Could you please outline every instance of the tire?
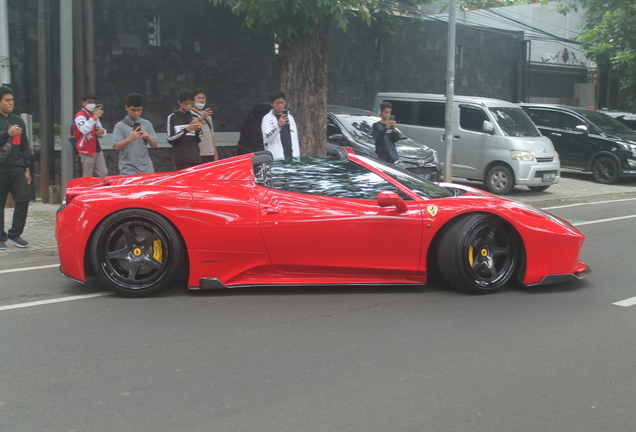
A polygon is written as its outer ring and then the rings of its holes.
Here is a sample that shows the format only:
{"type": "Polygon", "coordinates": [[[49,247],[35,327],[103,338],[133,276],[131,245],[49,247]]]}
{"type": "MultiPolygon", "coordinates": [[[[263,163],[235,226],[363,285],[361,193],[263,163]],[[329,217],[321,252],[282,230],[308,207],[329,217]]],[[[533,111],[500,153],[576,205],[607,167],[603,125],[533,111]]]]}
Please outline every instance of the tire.
{"type": "Polygon", "coordinates": [[[546,186],[528,186],[528,188],[532,191],[539,192],[547,190],[550,186],[548,185],[546,186]]]}
{"type": "Polygon", "coordinates": [[[607,156],[602,156],[595,160],[592,166],[592,171],[594,179],[596,182],[604,184],[611,184],[617,182],[619,178],[619,167],[615,160],[611,157],[607,156]]]}
{"type": "Polygon", "coordinates": [[[515,185],[514,176],[511,170],[507,167],[503,165],[497,165],[489,170],[485,179],[484,183],[488,191],[495,194],[505,195],[510,193],[513,189],[515,185]]]}
{"type": "Polygon", "coordinates": [[[452,287],[465,292],[476,294],[485,294],[495,292],[509,281],[520,262],[520,246],[515,232],[500,219],[494,216],[481,213],[464,216],[454,222],[443,232],[438,251],[438,260],[440,272],[444,278],[452,287]]]}
{"type": "Polygon", "coordinates": [[[90,255],[93,268],[98,278],[105,286],[119,294],[128,297],[145,297],[155,294],[170,285],[179,273],[183,259],[184,251],[180,234],[164,217],[150,211],[141,209],[129,209],[108,216],[100,225],[96,231],[91,242],[90,255]]]}

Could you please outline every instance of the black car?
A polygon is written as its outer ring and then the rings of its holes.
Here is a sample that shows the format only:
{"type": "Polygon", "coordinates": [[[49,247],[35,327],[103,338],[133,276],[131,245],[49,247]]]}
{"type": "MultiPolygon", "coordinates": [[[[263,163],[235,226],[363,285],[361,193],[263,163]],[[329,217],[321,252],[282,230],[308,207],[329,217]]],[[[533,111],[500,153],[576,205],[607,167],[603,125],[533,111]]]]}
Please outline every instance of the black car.
{"type": "MultiPolygon", "coordinates": [[[[344,146],[351,147],[358,153],[376,157],[371,129],[373,124],[380,120],[379,116],[369,111],[338,106],[328,105],[327,122],[327,142],[326,149],[328,155],[339,155],[344,146]]],[[[396,146],[399,157],[398,163],[404,168],[427,180],[434,181],[439,181],[441,177],[441,170],[435,150],[414,141],[402,135],[396,146]]],[[[240,130],[240,138],[238,144],[239,155],[264,150],[262,138],[261,125],[262,118],[268,113],[271,108],[270,104],[257,104],[252,108],[240,130]]]]}
{"type": "Polygon", "coordinates": [[[560,157],[561,167],[592,172],[596,182],[607,184],[615,183],[619,178],[636,177],[636,132],[601,111],[568,106],[536,104],[525,103],[521,105],[543,135],[549,137],[560,157]]]}

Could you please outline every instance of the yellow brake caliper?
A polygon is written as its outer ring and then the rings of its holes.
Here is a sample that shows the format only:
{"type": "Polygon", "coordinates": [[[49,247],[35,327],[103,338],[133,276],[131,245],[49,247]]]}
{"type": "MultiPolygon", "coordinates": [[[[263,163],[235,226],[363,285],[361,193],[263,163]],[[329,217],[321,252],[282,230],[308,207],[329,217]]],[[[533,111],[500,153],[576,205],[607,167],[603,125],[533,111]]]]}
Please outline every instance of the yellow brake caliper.
{"type": "Polygon", "coordinates": [[[474,264],[474,260],[473,253],[474,249],[473,245],[470,245],[469,248],[468,253],[468,257],[470,266],[471,268],[474,264]]]}
{"type": "Polygon", "coordinates": [[[153,257],[156,261],[161,263],[163,259],[163,254],[162,243],[160,239],[156,239],[158,240],[153,241],[153,257]]]}

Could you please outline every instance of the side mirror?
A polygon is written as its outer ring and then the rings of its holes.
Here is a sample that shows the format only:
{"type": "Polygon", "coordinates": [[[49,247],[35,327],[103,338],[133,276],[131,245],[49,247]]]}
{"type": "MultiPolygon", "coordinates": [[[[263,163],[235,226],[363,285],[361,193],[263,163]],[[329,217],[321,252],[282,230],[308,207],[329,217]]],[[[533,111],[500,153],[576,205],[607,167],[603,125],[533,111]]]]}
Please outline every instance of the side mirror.
{"type": "Polygon", "coordinates": [[[336,134],[328,136],[328,140],[333,142],[340,143],[344,143],[345,141],[344,136],[341,134],[336,134]]]}
{"type": "Polygon", "coordinates": [[[377,202],[380,207],[386,207],[395,206],[399,212],[403,212],[407,211],[408,207],[404,201],[397,193],[389,191],[381,191],[378,195],[377,202]]]}
{"type": "Polygon", "coordinates": [[[493,134],[494,132],[494,127],[492,123],[489,121],[485,120],[484,119],[482,128],[483,132],[490,134],[493,134]]]}
{"type": "Polygon", "coordinates": [[[587,133],[588,133],[588,127],[585,125],[582,124],[580,125],[575,126],[575,130],[580,132],[587,133]]]}

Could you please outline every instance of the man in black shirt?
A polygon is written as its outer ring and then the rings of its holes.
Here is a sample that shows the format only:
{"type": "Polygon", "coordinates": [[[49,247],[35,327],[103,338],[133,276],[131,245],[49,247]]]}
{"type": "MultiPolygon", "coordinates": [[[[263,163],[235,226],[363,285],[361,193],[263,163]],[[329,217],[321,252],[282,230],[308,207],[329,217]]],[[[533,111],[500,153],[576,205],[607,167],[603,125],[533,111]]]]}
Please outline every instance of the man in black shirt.
{"type": "Polygon", "coordinates": [[[27,247],[29,242],[21,238],[26,222],[29,202],[29,192],[28,185],[31,181],[29,169],[31,158],[28,140],[25,134],[25,125],[22,119],[13,113],[14,105],[14,96],[11,89],[0,85],[0,146],[11,143],[6,159],[0,163],[0,204],[1,208],[0,217],[0,250],[5,250],[7,242],[21,248],[27,247]],[[15,201],[15,206],[12,225],[7,234],[4,229],[4,209],[9,192],[15,201]]]}
{"type": "Polygon", "coordinates": [[[178,170],[198,165],[201,163],[200,149],[198,144],[201,140],[201,122],[194,116],[190,112],[193,106],[193,97],[190,92],[182,91],[178,98],[179,109],[168,116],[167,123],[167,142],[173,146],[173,157],[177,171],[178,170]]]}

